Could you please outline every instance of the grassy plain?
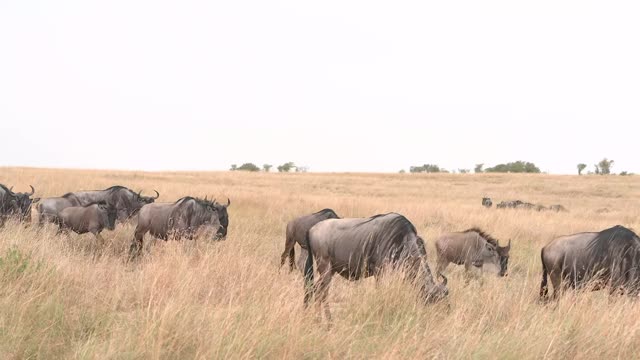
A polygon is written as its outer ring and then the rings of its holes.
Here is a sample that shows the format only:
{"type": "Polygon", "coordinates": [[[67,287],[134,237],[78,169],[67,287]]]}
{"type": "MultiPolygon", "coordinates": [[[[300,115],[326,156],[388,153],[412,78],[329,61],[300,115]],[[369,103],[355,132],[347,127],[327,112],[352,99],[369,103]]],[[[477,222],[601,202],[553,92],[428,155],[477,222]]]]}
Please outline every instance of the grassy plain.
{"type": "Polygon", "coordinates": [[[114,232],[103,232],[108,245],[99,248],[91,235],[55,237],[55,228],[8,224],[0,230],[0,358],[138,359],[243,358],[511,358],[635,358],[640,352],[640,304],[626,298],[608,298],[604,292],[569,294],[556,304],[543,306],[536,301],[540,283],[540,248],[555,236],[582,231],[595,231],[618,224],[640,229],[640,177],[522,175],[298,174],[207,172],[148,173],[142,172],[0,168],[0,182],[25,192],[32,183],[39,197],[56,196],[72,190],[99,189],[118,184],[150,193],[156,188],[161,194],[159,201],[173,201],[183,195],[231,197],[229,236],[225,242],[214,243],[206,240],[176,242],[147,241],[142,261],[128,265],[125,260],[134,224],[119,225],[114,232]],[[449,266],[450,304],[424,306],[416,301],[414,290],[391,275],[377,285],[372,278],[353,284],[335,276],[329,296],[335,324],[330,331],[316,323],[314,313],[302,310],[303,285],[300,274],[278,269],[286,222],[294,217],[331,206],[343,217],[362,217],[390,211],[402,213],[414,223],[427,242],[430,266],[435,268],[434,238],[441,233],[479,226],[503,242],[513,239],[509,276],[501,279],[486,276],[465,286],[461,269],[449,266]],[[517,199],[548,205],[559,203],[570,209],[569,213],[557,213],[486,209],[479,204],[485,195],[498,200],[517,199]]]}

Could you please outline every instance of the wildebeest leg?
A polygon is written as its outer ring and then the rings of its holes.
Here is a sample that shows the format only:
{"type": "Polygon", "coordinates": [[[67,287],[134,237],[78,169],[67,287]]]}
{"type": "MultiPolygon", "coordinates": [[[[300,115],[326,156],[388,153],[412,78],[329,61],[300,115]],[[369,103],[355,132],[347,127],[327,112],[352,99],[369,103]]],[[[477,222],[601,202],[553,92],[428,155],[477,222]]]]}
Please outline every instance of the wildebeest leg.
{"type": "Polygon", "coordinates": [[[135,233],[130,246],[129,255],[129,259],[133,259],[139,256],[142,250],[143,246],[143,238],[146,231],[143,230],[136,227],[135,233]]]}
{"type": "Polygon", "coordinates": [[[444,257],[438,257],[437,262],[436,274],[441,274],[447,267],[449,263],[449,261],[444,257]]]}
{"type": "Polygon", "coordinates": [[[322,259],[318,259],[317,271],[320,275],[317,284],[316,283],[317,289],[317,300],[316,298],[317,313],[321,315],[321,308],[324,304],[324,309],[326,318],[329,323],[329,328],[331,325],[331,315],[328,303],[328,297],[329,287],[331,282],[332,276],[331,265],[329,261],[322,259]]]}
{"type": "Polygon", "coordinates": [[[281,262],[280,267],[282,267],[286,260],[288,256],[289,258],[289,263],[290,271],[293,271],[295,267],[295,251],[294,249],[295,245],[295,241],[292,237],[288,236],[287,235],[285,242],[285,247],[283,252],[281,256],[281,262]]]}
{"type": "Polygon", "coordinates": [[[103,247],[105,243],[105,241],[104,239],[99,232],[94,233],[94,235],[99,242],[100,247],[103,247]]]}

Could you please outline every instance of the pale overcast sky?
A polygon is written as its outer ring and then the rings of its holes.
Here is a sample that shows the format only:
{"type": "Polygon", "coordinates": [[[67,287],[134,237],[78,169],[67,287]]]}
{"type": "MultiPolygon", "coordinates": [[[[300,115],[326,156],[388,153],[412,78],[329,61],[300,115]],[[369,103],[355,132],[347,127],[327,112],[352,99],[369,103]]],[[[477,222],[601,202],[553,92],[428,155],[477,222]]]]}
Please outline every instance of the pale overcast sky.
{"type": "Polygon", "coordinates": [[[591,165],[604,157],[615,159],[614,170],[640,172],[637,129],[640,118],[640,3],[636,1],[299,1],[88,1],[0,0],[0,165],[158,170],[227,170],[232,163],[280,164],[287,161],[309,166],[312,171],[352,171],[395,172],[408,166],[434,162],[450,170],[517,160],[531,161],[550,173],[574,173],[579,161],[591,165]]]}

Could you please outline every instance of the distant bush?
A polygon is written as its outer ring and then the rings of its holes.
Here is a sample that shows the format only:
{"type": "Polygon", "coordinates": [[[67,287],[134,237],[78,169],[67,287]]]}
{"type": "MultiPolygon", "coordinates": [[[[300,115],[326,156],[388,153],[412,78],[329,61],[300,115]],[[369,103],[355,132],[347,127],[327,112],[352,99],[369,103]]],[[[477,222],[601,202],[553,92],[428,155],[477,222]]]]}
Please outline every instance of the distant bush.
{"type": "Polygon", "coordinates": [[[475,173],[481,173],[485,171],[483,169],[484,165],[483,163],[482,163],[480,164],[476,164],[474,170],[475,173]]]}
{"type": "Polygon", "coordinates": [[[412,173],[436,173],[443,172],[443,168],[442,170],[438,165],[428,164],[426,164],[422,166],[411,166],[409,170],[412,173]]]}
{"type": "Polygon", "coordinates": [[[270,169],[274,166],[269,164],[264,164],[263,166],[263,170],[266,172],[270,172],[270,169]]]}
{"type": "Polygon", "coordinates": [[[260,168],[254,164],[252,163],[245,163],[238,167],[234,170],[243,171],[257,172],[260,171],[260,168]]]}
{"type": "Polygon", "coordinates": [[[286,163],[281,165],[277,167],[278,171],[281,172],[288,172],[295,168],[296,167],[294,163],[292,162],[288,162],[286,163]]]}
{"type": "Polygon", "coordinates": [[[505,164],[500,164],[490,168],[486,168],[485,172],[492,173],[541,173],[540,169],[534,164],[529,162],[519,161],[512,162],[505,164]]]}

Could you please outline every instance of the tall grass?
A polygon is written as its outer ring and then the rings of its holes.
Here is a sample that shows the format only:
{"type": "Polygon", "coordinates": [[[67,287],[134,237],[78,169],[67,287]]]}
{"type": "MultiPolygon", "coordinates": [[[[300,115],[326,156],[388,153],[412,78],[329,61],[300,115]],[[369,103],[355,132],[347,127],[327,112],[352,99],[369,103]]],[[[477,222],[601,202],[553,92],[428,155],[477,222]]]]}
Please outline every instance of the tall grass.
{"type": "Polygon", "coordinates": [[[91,235],[56,236],[53,226],[38,227],[9,223],[0,230],[0,358],[112,358],[116,359],[159,358],[376,358],[635,358],[640,350],[640,304],[630,298],[610,298],[603,292],[568,294],[555,304],[541,305],[537,298],[541,277],[540,248],[555,236],[581,231],[596,231],[617,224],[638,228],[640,181],[633,177],[490,175],[270,174],[232,173],[160,173],[1,168],[0,181],[21,191],[33,183],[39,196],[56,196],[72,190],[99,189],[118,184],[148,193],[157,188],[163,201],[173,201],[184,195],[231,197],[229,236],[226,241],[214,243],[207,240],[162,242],[145,238],[145,254],[138,263],[125,262],[134,224],[119,225],[115,231],[102,233],[108,243],[101,248],[91,235]],[[343,217],[357,217],[393,211],[407,215],[427,242],[431,267],[436,266],[432,239],[443,232],[479,226],[502,241],[513,240],[509,276],[503,279],[485,275],[482,281],[465,282],[461,268],[448,267],[450,291],[449,303],[426,306],[417,301],[415,291],[392,274],[377,284],[372,279],[351,283],[335,276],[329,297],[334,323],[330,331],[316,321],[315,311],[302,311],[303,284],[300,273],[278,268],[287,220],[327,207],[333,208],[343,217]],[[559,203],[571,210],[567,213],[547,213],[483,208],[480,204],[484,195],[496,200],[517,199],[549,205],[559,203]]]}

